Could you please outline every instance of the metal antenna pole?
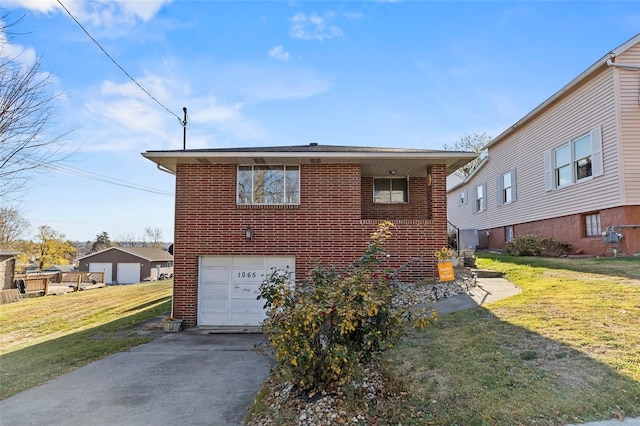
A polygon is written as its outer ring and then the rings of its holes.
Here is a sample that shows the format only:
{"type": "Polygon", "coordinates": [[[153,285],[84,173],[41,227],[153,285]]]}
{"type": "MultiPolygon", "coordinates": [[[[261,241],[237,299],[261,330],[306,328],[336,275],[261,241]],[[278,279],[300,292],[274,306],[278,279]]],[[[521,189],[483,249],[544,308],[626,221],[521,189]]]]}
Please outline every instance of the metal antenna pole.
{"type": "Polygon", "coordinates": [[[184,117],[182,124],[183,124],[183,150],[186,150],[186,144],[187,124],[187,108],[185,107],[183,107],[184,117]]]}

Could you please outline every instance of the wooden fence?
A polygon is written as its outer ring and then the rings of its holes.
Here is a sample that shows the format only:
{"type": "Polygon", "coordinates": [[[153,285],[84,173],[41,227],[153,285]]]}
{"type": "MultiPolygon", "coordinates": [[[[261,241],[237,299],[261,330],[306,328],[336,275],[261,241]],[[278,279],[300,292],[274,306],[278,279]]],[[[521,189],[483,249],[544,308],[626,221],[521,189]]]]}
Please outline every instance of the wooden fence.
{"type": "Polygon", "coordinates": [[[78,291],[86,286],[104,284],[104,272],[59,272],[57,273],[35,274],[27,274],[15,275],[13,286],[19,290],[21,294],[40,294],[45,295],[49,293],[49,287],[56,285],[60,286],[65,284],[69,287],[73,287],[74,291],[78,291]]]}

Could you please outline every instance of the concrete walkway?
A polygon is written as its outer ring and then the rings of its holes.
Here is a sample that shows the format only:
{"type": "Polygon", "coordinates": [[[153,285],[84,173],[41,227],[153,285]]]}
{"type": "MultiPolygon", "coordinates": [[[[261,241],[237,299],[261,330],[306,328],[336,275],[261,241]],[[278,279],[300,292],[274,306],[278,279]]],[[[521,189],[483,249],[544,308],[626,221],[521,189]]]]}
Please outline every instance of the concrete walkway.
{"type": "Polygon", "coordinates": [[[457,311],[474,308],[481,306],[516,295],[522,292],[520,288],[503,278],[477,278],[476,283],[476,287],[471,287],[469,292],[437,301],[434,306],[435,310],[441,315],[457,311]]]}

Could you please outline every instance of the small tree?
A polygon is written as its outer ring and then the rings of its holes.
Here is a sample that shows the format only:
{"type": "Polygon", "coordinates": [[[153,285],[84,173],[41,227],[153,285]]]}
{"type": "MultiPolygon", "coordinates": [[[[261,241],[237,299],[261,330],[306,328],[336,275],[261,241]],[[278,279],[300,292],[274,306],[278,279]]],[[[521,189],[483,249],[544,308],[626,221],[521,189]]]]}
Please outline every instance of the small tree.
{"type": "Polygon", "coordinates": [[[0,248],[13,248],[20,238],[25,234],[29,227],[29,223],[21,214],[17,208],[13,207],[2,207],[0,210],[0,248]]]}
{"type": "Polygon", "coordinates": [[[474,170],[478,167],[486,154],[483,150],[483,147],[490,142],[492,138],[485,133],[475,133],[473,134],[466,134],[457,141],[451,145],[445,144],[444,147],[445,150],[460,151],[471,151],[480,154],[476,159],[472,160],[457,170],[466,178],[469,177],[474,170]]]}
{"type": "MultiPolygon", "coordinates": [[[[370,244],[364,254],[354,266],[342,272],[318,266],[313,270],[307,283],[295,286],[288,271],[274,270],[261,285],[259,298],[264,299],[268,315],[263,326],[264,333],[275,351],[277,372],[286,380],[309,392],[324,390],[344,384],[361,372],[365,366],[382,352],[392,346],[404,332],[405,320],[408,311],[394,303],[394,296],[399,288],[392,282],[393,270],[381,268],[379,259],[383,254],[383,244],[391,235],[390,231],[391,223],[385,221],[372,236],[370,244]]],[[[419,315],[418,326],[424,326],[428,321],[428,317],[419,315]]]]}
{"type": "Polygon", "coordinates": [[[162,242],[161,242],[163,234],[161,228],[149,228],[151,227],[145,229],[145,241],[148,240],[149,242],[149,246],[153,248],[162,248],[162,242]]]}
{"type": "Polygon", "coordinates": [[[64,241],[65,235],[54,230],[50,227],[46,225],[39,227],[39,231],[34,241],[24,243],[23,250],[28,260],[33,261],[37,265],[40,270],[55,264],[69,264],[77,251],[72,241],[64,241]]]}
{"type": "Polygon", "coordinates": [[[113,245],[107,232],[103,231],[102,233],[96,235],[96,240],[92,245],[91,252],[96,252],[107,248],[112,246],[113,245]]]}

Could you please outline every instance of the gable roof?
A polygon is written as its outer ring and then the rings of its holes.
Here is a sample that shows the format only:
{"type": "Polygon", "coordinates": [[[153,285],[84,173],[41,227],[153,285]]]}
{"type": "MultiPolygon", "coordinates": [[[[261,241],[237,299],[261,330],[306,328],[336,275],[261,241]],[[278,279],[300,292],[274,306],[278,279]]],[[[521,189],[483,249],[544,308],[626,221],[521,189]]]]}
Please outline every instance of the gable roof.
{"type": "Polygon", "coordinates": [[[114,246],[83,256],[77,260],[82,260],[110,250],[118,250],[135,256],[152,262],[157,261],[173,261],[173,255],[164,250],[154,248],[144,247],[122,247],[114,246]]]}
{"type": "Polygon", "coordinates": [[[638,34],[602,57],[582,73],[522,118],[484,146],[483,150],[488,148],[504,139],[517,129],[521,127],[531,120],[556,101],[561,98],[579,84],[593,75],[597,71],[606,66],[624,66],[615,62],[615,58],[640,42],[640,34],[638,34]]]}
{"type": "Polygon", "coordinates": [[[363,175],[369,176],[386,175],[392,170],[398,170],[399,174],[415,176],[426,176],[428,164],[446,164],[447,174],[457,169],[477,156],[475,152],[418,149],[365,147],[326,145],[312,143],[308,145],[246,148],[227,148],[180,150],[148,151],[141,154],[146,158],[156,163],[158,167],[175,174],[178,164],[304,164],[317,164],[321,163],[334,164],[349,164],[358,163],[362,165],[363,175]]]}

